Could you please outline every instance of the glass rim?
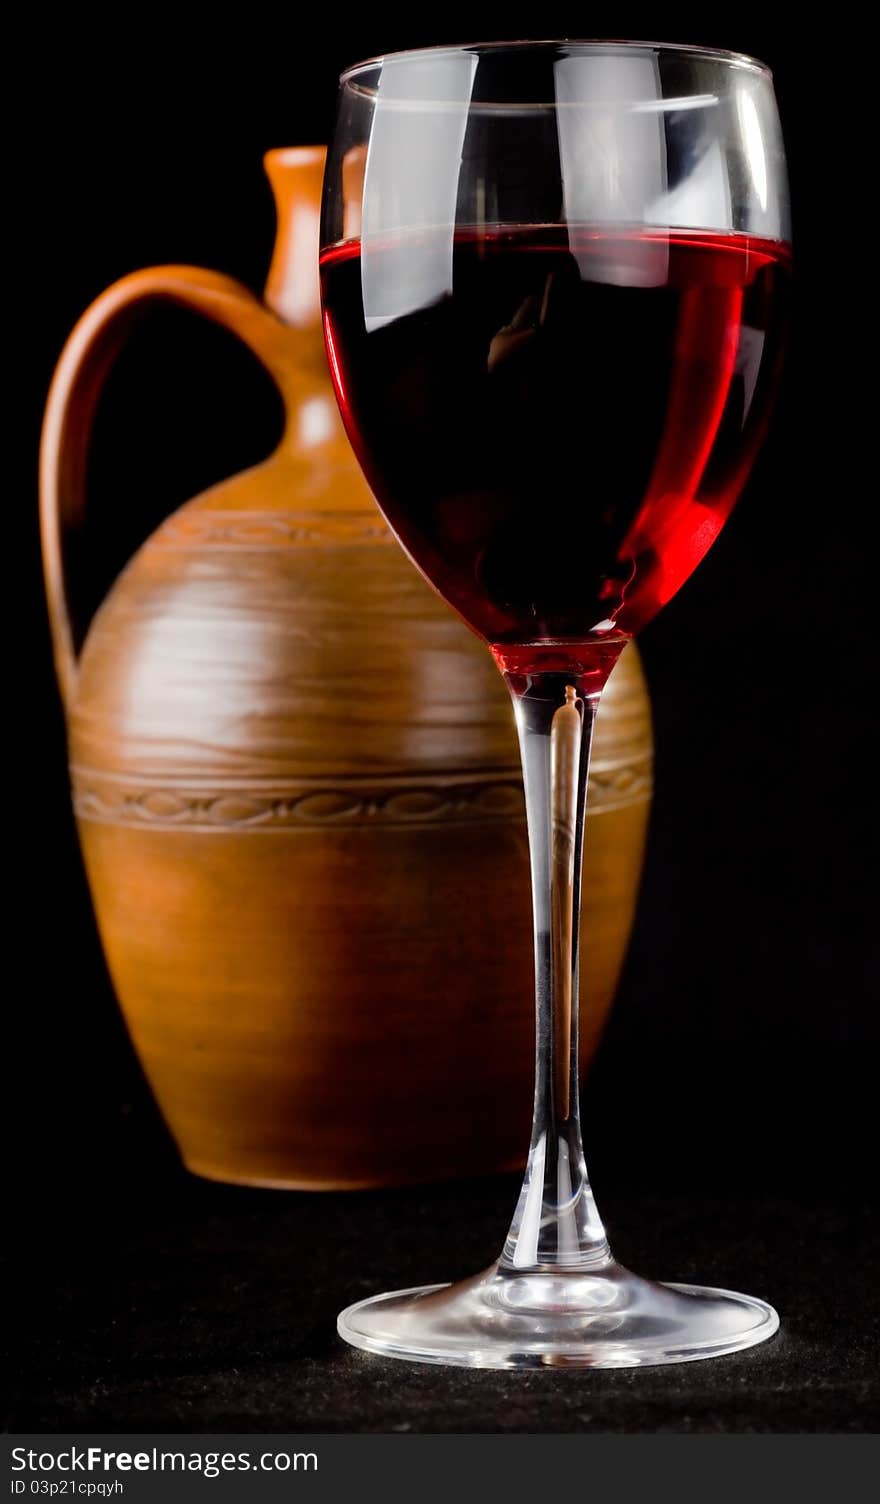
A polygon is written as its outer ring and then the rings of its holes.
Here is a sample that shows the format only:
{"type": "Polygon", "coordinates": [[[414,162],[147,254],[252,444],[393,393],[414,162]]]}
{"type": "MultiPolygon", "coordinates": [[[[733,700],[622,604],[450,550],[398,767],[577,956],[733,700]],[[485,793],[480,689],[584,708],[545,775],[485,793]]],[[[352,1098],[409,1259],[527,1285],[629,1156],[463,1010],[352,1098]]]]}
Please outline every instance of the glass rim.
{"type": "MultiPolygon", "coordinates": [[[[772,71],[768,65],[750,54],[698,44],[615,38],[543,38],[436,45],[385,52],[357,62],[344,69],[339,76],[340,87],[344,88],[365,72],[379,68],[387,62],[400,59],[447,55],[452,56],[464,52],[482,53],[559,48],[618,51],[622,54],[631,49],[670,53],[711,60],[727,66],[746,69],[772,80],[772,71]]],[[[359,85],[359,92],[366,93],[378,92],[359,85]]],[[[547,101],[548,108],[554,101],[547,101]]]]}

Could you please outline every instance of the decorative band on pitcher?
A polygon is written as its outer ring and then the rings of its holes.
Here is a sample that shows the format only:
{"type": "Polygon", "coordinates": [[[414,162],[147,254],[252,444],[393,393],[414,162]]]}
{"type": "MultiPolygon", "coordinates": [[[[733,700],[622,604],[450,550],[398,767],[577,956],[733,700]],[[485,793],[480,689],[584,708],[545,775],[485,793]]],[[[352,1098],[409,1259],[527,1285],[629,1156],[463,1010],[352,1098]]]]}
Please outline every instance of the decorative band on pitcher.
{"type": "MultiPolygon", "coordinates": [[[[521,778],[517,772],[494,772],[460,779],[410,780],[399,778],[337,781],[306,780],[262,789],[215,784],[200,785],[132,779],[76,767],[72,776],[74,810],[78,819],[127,826],[225,831],[249,829],[272,831],[302,828],[397,826],[415,828],[451,823],[490,823],[525,819],[521,778]]],[[[646,753],[635,760],[591,769],[589,811],[593,814],[648,800],[652,784],[652,758],[646,753]]]]}
{"type": "Polygon", "coordinates": [[[345,544],[392,544],[394,540],[378,513],[362,509],[349,511],[297,511],[213,510],[184,508],[164,523],[152,537],[151,546],[175,549],[232,548],[237,549],[291,547],[330,547],[345,544]]]}

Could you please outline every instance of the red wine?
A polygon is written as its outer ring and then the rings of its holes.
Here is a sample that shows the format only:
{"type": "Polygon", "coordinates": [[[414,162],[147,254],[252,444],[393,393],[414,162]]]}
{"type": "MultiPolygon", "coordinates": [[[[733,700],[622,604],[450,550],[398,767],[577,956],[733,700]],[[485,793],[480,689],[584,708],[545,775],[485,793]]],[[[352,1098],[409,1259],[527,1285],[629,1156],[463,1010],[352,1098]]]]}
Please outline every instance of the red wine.
{"type": "Polygon", "coordinates": [[[764,429],[780,363],[790,258],[787,246],[753,237],[692,232],[619,231],[543,226],[481,231],[410,230],[376,244],[348,241],[323,253],[321,268],[328,354],[348,435],[385,514],[414,561],[471,626],[492,644],[580,643],[637,631],[676,592],[715,540],[743,484],[764,429]]]}

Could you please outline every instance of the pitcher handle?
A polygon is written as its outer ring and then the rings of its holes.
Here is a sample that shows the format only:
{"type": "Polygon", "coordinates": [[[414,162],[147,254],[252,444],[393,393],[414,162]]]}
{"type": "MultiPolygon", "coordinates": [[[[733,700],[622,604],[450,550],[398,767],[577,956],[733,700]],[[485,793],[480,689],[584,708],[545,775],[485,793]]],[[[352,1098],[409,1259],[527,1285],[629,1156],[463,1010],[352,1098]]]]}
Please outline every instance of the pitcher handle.
{"type": "Polygon", "coordinates": [[[289,356],[289,330],[242,283],[219,273],[188,265],[164,265],[136,271],[112,284],[86,310],[69,336],[51,382],[42,429],[39,482],[41,531],[44,571],[55,665],[65,710],[70,707],[76,683],[77,661],[64,560],[65,533],[83,522],[88,451],[93,420],[103,383],[131,328],[151,306],[161,303],[187,307],[239,336],[282,389],[289,356]]]}

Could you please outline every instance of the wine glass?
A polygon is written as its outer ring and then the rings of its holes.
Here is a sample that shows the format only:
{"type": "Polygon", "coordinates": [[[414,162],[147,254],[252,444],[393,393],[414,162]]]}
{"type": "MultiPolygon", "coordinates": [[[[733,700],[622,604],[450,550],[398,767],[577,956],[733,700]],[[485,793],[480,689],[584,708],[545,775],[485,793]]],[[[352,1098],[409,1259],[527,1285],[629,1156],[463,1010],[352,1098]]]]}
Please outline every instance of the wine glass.
{"type": "Polygon", "coordinates": [[[525,1182],[498,1262],[473,1278],[375,1296],[348,1307],[338,1319],[341,1337],[374,1353],[427,1362],[495,1367],[648,1365],[710,1357],[759,1343],[777,1330],[778,1316],[766,1302],[734,1292],[642,1279],[614,1260],[588,1181],[579,1126],[577,1028],[580,869],[591,733],[603,686],[627,640],[677,591],[715,540],[745,480],[766,426],[780,365],[790,267],[788,198],[782,139],[770,72],[750,57],[700,47],[628,42],[553,41],[432,48],[388,55],[351,67],[341,78],[337,127],[325,177],[321,269],[326,345],[337,397],[350,440],[386,518],[416,566],[490,648],[512,695],[523,765],[531,858],[537,1007],[537,1054],[533,1128],[525,1182]]]}

